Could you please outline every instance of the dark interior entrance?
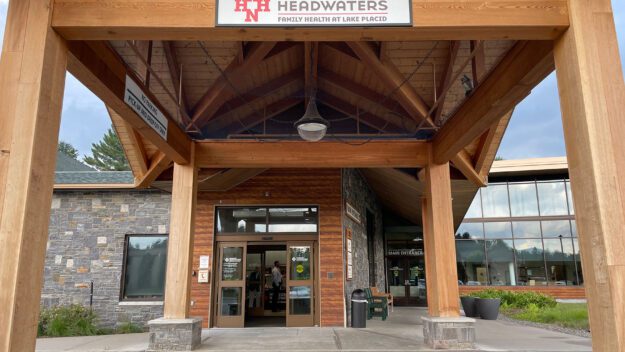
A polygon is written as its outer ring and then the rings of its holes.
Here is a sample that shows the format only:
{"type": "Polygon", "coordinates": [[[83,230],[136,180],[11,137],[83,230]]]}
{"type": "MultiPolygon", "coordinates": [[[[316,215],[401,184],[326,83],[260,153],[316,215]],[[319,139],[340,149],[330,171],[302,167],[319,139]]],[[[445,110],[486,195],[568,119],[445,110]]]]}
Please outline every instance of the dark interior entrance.
{"type": "Polygon", "coordinates": [[[249,243],[247,247],[246,270],[246,298],[245,307],[245,327],[286,327],[286,290],[285,286],[287,269],[286,266],[286,244],[255,244],[249,243]],[[274,289],[272,281],[272,272],[275,260],[279,262],[279,266],[282,277],[282,282],[279,287],[276,304],[274,307],[274,289]]]}

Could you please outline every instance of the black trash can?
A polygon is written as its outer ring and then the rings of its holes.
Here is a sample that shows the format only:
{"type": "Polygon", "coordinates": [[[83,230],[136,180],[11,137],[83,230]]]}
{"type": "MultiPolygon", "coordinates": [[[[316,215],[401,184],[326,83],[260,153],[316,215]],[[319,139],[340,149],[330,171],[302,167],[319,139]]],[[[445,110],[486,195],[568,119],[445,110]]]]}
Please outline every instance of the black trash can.
{"type": "Polygon", "coordinates": [[[351,298],[351,324],[352,328],[366,328],[367,314],[367,301],[365,292],[361,289],[357,289],[352,292],[351,298]]]}

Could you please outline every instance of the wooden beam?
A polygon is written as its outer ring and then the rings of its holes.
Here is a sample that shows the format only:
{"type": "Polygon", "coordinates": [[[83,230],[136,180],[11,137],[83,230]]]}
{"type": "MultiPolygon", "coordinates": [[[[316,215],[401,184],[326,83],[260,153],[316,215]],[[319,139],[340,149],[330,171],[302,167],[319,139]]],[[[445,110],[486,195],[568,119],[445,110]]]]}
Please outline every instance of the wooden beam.
{"type": "MultiPolygon", "coordinates": [[[[181,84],[182,76],[181,68],[178,60],[174,43],[171,41],[163,41],[162,43],[169,72],[171,81],[174,88],[176,97],[182,110],[188,115],[189,113],[189,104],[185,90],[183,84],[181,84]]],[[[190,119],[189,121],[183,121],[186,123],[190,123],[190,119]]],[[[187,117],[183,113],[182,116],[187,117]]]]}
{"type": "Polygon", "coordinates": [[[443,112],[447,94],[444,94],[444,92],[448,91],[451,84],[452,79],[454,71],[454,67],[460,46],[461,42],[459,41],[451,41],[449,44],[449,53],[448,55],[444,73],[441,75],[440,82],[437,89],[437,94],[439,101],[437,101],[438,105],[435,111],[433,118],[434,122],[438,125],[441,121],[442,112],[443,112]]]}
{"type": "Polygon", "coordinates": [[[522,39],[543,40],[557,38],[567,27],[569,23],[566,0],[491,0],[486,7],[483,0],[452,1],[448,0],[412,0],[413,27],[375,28],[345,27],[338,31],[334,28],[261,28],[215,27],[215,0],[116,0],[108,1],[54,0],[53,27],[67,39],[76,40],[103,40],[126,39],[242,41],[372,41],[392,40],[397,41],[432,40],[522,39]]]}
{"type": "Polygon", "coordinates": [[[495,159],[499,147],[514,110],[508,112],[498,121],[481,137],[477,151],[475,152],[474,159],[475,169],[480,176],[487,178],[491,167],[495,159]]]}
{"type": "Polygon", "coordinates": [[[477,186],[482,187],[486,186],[487,182],[485,177],[479,174],[476,170],[473,164],[471,156],[463,149],[455,156],[451,160],[453,166],[461,172],[466,178],[477,186]]]}
{"type": "MultiPolygon", "coordinates": [[[[229,169],[221,170],[221,172],[216,173],[207,179],[200,181],[198,188],[200,191],[221,192],[229,190],[262,173],[267,170],[263,168],[259,169],[255,168],[242,168],[238,169],[229,169]]],[[[211,171],[215,169],[207,169],[211,171]]]]}
{"type": "Polygon", "coordinates": [[[429,107],[418,94],[397,68],[389,61],[381,62],[372,47],[366,42],[347,42],[350,47],[369,69],[376,73],[377,77],[386,85],[389,90],[394,91],[397,99],[405,110],[409,112],[411,117],[418,123],[424,119],[429,126],[435,126],[428,115],[429,107]]]}
{"type": "Polygon", "coordinates": [[[68,70],[107,105],[115,111],[146,139],[156,146],[170,158],[180,163],[187,163],[189,159],[191,140],[169,115],[166,109],[161,106],[158,101],[140,82],[113,49],[103,42],[68,42],[70,53],[68,64],[68,70]],[[132,77],[143,91],[167,118],[167,140],[164,139],[124,102],[126,76],[132,77]]]}
{"type": "MultiPolygon", "coordinates": [[[[266,99],[270,95],[281,90],[294,82],[301,81],[301,67],[297,69],[271,80],[240,95],[234,97],[228,101],[226,101],[216,113],[214,118],[207,124],[204,130],[210,134],[213,131],[217,131],[233,123],[234,119],[233,114],[236,114],[238,109],[248,106],[253,106],[257,103],[266,99]]],[[[262,113],[254,113],[258,116],[262,116],[262,113]]]]}
{"type": "Polygon", "coordinates": [[[472,75],[473,83],[474,87],[477,87],[486,73],[485,62],[485,51],[483,43],[484,42],[473,40],[470,43],[470,51],[472,52],[475,50],[477,50],[475,55],[472,60],[472,75]]]}
{"type": "Polygon", "coordinates": [[[428,311],[430,317],[459,317],[459,293],[456,266],[456,257],[452,203],[451,184],[449,163],[439,164],[432,163],[431,151],[428,164],[420,174],[420,179],[424,184],[425,194],[422,200],[423,228],[427,289],[428,311]]]}
{"type": "Polygon", "coordinates": [[[429,143],[418,141],[371,141],[367,143],[355,145],[338,142],[318,142],[314,143],[299,141],[265,142],[247,141],[209,141],[196,143],[196,156],[198,167],[205,168],[328,168],[355,167],[423,167],[427,158],[426,151],[429,143]]]}
{"type": "Polygon", "coordinates": [[[569,0],[571,27],[555,44],[554,52],[570,178],[576,217],[586,293],[587,297],[593,351],[625,351],[625,282],[625,242],[622,237],[625,226],[625,134],[623,103],[625,99],[625,86],[610,0],[569,0]]]}
{"type": "MultiPolygon", "coordinates": [[[[195,220],[198,180],[198,170],[194,159],[187,165],[174,164],[170,229],[168,239],[168,254],[165,285],[163,314],[165,319],[183,319],[188,318],[191,305],[191,286],[195,220]]],[[[193,158],[195,148],[192,146],[191,153],[193,158]]]]}
{"type": "Polygon", "coordinates": [[[159,151],[152,158],[150,162],[150,166],[147,172],[140,178],[135,182],[135,188],[148,188],[161,174],[163,172],[169,168],[172,162],[170,158],[163,153],[159,151]]]}
{"type": "Polygon", "coordinates": [[[249,44],[252,46],[247,52],[241,64],[236,57],[216,80],[194,107],[193,115],[190,121],[201,128],[207,121],[211,119],[224,102],[226,100],[236,93],[232,91],[230,84],[236,85],[238,80],[245,79],[247,74],[252,70],[263,60],[276,44],[276,42],[262,42],[249,44]]]}
{"type": "Polygon", "coordinates": [[[2,153],[0,168],[0,253],[0,310],[0,351],[34,351],[35,347],[44,268],[57,148],[67,62],[67,43],[50,27],[51,11],[50,0],[22,0],[9,3],[0,69],[0,130],[2,153]]]}
{"type": "MultiPolygon", "coordinates": [[[[220,136],[232,134],[238,134],[250,129],[256,125],[290,109],[302,102],[302,98],[287,97],[266,106],[263,112],[253,112],[243,118],[237,119],[233,119],[230,124],[224,127],[216,133],[220,136]]],[[[301,96],[303,91],[296,94],[301,96]]]]}
{"type": "Polygon", "coordinates": [[[108,106],[106,108],[111,119],[113,127],[122,144],[126,158],[128,161],[135,178],[141,178],[148,172],[148,161],[146,151],[140,136],[123,118],[108,106]]]}
{"type": "Polygon", "coordinates": [[[552,42],[540,41],[518,42],[502,60],[499,64],[474,91],[470,97],[462,104],[456,112],[443,126],[436,134],[433,141],[434,153],[434,161],[440,163],[448,161],[469,144],[480,136],[500,118],[528,95],[534,87],[546,77],[554,68],[552,50],[553,46],[552,42]]]}
{"type": "Polygon", "coordinates": [[[315,91],[317,87],[318,69],[318,42],[304,42],[304,63],[305,100],[305,104],[308,105],[309,99],[315,91]]]}

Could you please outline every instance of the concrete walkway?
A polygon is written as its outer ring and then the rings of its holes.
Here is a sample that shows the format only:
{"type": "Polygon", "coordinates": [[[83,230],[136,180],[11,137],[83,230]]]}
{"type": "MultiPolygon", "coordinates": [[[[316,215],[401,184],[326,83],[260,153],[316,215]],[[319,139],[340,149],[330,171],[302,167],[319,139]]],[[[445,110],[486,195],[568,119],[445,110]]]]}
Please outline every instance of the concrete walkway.
{"type": "MultiPolygon", "coordinates": [[[[422,326],[418,318],[426,312],[421,308],[396,308],[386,323],[379,320],[369,320],[366,329],[334,328],[257,328],[235,329],[207,329],[203,331],[203,344],[199,351],[399,351],[430,351],[423,344],[422,326]]],[[[591,351],[591,339],[574,336],[502,321],[487,321],[477,320],[477,347],[479,351],[591,351]]],[[[82,337],[37,339],[37,352],[65,351],[97,352],[106,351],[144,351],[147,347],[148,333],[138,334],[82,337]]]]}

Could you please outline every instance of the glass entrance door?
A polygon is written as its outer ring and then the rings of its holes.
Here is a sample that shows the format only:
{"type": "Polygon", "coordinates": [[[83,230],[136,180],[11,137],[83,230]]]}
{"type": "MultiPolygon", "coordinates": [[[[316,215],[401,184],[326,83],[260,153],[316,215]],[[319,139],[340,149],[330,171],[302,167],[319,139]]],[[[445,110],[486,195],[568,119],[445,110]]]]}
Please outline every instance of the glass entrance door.
{"type": "Polygon", "coordinates": [[[393,296],[395,304],[399,306],[404,305],[425,305],[426,301],[426,292],[424,262],[423,256],[408,256],[406,257],[388,257],[387,267],[388,272],[387,274],[390,292],[393,296]]]}
{"type": "Polygon", "coordinates": [[[216,325],[219,327],[244,327],[245,309],[245,293],[246,243],[244,242],[228,242],[219,244],[219,254],[217,275],[216,325]]]}
{"type": "Polygon", "coordinates": [[[312,241],[289,241],[287,244],[287,273],[286,275],[287,327],[291,327],[314,326],[314,318],[314,247],[312,241]]]}

